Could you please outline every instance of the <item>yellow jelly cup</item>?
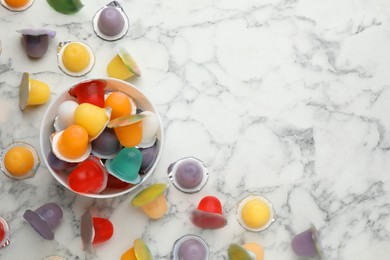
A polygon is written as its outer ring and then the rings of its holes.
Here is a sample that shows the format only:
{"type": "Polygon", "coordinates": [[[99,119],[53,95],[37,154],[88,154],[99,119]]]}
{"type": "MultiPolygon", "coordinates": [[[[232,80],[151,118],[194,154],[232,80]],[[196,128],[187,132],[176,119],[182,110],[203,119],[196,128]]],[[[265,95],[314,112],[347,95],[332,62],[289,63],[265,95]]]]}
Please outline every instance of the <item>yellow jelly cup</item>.
{"type": "Polygon", "coordinates": [[[107,67],[107,72],[110,77],[117,78],[123,80],[125,80],[135,75],[139,77],[141,76],[141,72],[137,64],[129,52],[122,48],[120,48],[117,55],[111,60],[107,67]]]}
{"type": "Polygon", "coordinates": [[[265,198],[261,196],[257,195],[249,195],[239,202],[236,211],[236,216],[239,222],[246,230],[256,232],[262,231],[268,228],[275,220],[275,214],[271,203],[265,198]]]}
{"type": "Polygon", "coordinates": [[[148,187],[144,189],[140,192],[133,198],[131,202],[133,206],[137,207],[141,207],[146,215],[153,219],[158,219],[164,216],[167,210],[167,203],[164,192],[167,187],[166,183],[158,183],[148,187]]]}
{"type": "Polygon", "coordinates": [[[90,140],[93,140],[97,138],[107,125],[109,121],[111,110],[110,108],[101,108],[97,106],[87,103],[81,103],[76,109],[74,113],[74,120],[76,124],[82,126],[87,130],[90,140]]]}
{"type": "Polygon", "coordinates": [[[83,76],[92,70],[95,62],[95,57],[93,51],[87,44],[80,42],[60,42],[58,46],[57,51],[58,58],[57,60],[59,68],[65,73],[70,76],[77,77],[83,76]]]}
{"type": "Polygon", "coordinates": [[[49,86],[45,83],[38,80],[30,79],[29,77],[29,73],[25,72],[22,77],[19,90],[19,108],[23,111],[27,106],[34,105],[38,105],[45,104],[49,100],[50,96],[50,90],[49,86]]]}

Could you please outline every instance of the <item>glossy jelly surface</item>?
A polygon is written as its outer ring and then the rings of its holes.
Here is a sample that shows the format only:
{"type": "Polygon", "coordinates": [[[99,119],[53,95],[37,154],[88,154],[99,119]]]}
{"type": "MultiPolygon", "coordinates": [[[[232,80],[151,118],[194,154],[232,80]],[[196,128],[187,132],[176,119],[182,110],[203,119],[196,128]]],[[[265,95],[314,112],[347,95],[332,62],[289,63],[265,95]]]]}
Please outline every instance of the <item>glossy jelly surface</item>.
{"type": "Polygon", "coordinates": [[[103,108],[105,103],[104,98],[105,93],[104,92],[107,82],[104,80],[89,80],[76,85],[67,92],[73,97],[77,98],[77,102],[80,104],[85,103],[87,103],[103,108]]]}
{"type": "Polygon", "coordinates": [[[62,132],[58,139],[58,143],[56,145],[60,154],[67,158],[74,159],[78,158],[83,155],[87,152],[88,142],[88,133],[86,129],[81,126],[77,125],[71,125],[62,132]]]}
{"type": "Polygon", "coordinates": [[[34,165],[34,156],[31,150],[26,147],[20,146],[16,146],[12,148],[5,154],[4,160],[4,164],[5,168],[9,171],[9,173],[15,176],[20,176],[24,175],[33,169],[34,165]]]}
{"type": "Polygon", "coordinates": [[[237,208],[237,217],[241,225],[246,229],[250,231],[261,231],[267,228],[271,225],[274,220],[274,212],[272,206],[268,200],[263,197],[255,195],[249,195],[240,202],[237,208]]]}
{"type": "Polygon", "coordinates": [[[105,101],[105,105],[107,108],[107,106],[111,107],[112,111],[111,114],[111,119],[114,119],[122,116],[129,115],[133,113],[133,107],[131,98],[122,92],[116,91],[109,94],[105,101]]]}
{"type": "Polygon", "coordinates": [[[4,0],[5,3],[9,6],[15,8],[20,8],[28,4],[29,0],[4,0]]]}
{"type": "Polygon", "coordinates": [[[98,26],[101,32],[106,35],[109,36],[114,36],[119,34],[123,29],[125,25],[125,20],[119,9],[115,7],[107,6],[109,7],[104,8],[101,12],[98,19],[98,26]]]}
{"type": "Polygon", "coordinates": [[[203,239],[197,236],[191,235],[185,235],[176,241],[173,248],[172,255],[173,260],[207,260],[209,257],[209,251],[208,246],[203,239]]]}
{"type": "Polygon", "coordinates": [[[114,158],[116,154],[120,151],[121,147],[119,141],[116,136],[114,130],[109,128],[105,128],[101,134],[94,140],[92,142],[92,153],[98,157],[100,158],[109,159],[114,158]]]}
{"type": "Polygon", "coordinates": [[[92,243],[95,244],[102,243],[108,241],[113,235],[114,231],[114,227],[112,223],[112,222],[105,218],[95,217],[93,217],[93,221],[94,235],[95,233],[92,243]]]}
{"type": "Polygon", "coordinates": [[[65,47],[62,58],[63,63],[66,69],[67,69],[72,72],[80,72],[86,69],[90,63],[91,62],[91,58],[89,53],[85,46],[79,43],[70,43],[65,47]]]}
{"type": "Polygon", "coordinates": [[[135,184],[141,181],[139,174],[139,170],[141,166],[142,160],[142,155],[140,151],[136,148],[132,147],[133,148],[123,148],[118,154],[115,158],[106,161],[106,167],[110,174],[111,174],[123,181],[135,184]]]}
{"type": "Polygon", "coordinates": [[[208,179],[208,170],[202,161],[194,157],[187,157],[179,160],[171,164],[168,168],[168,175],[175,187],[184,192],[189,193],[193,193],[201,190],[206,183],[208,179]]]}
{"type": "Polygon", "coordinates": [[[118,139],[122,146],[127,147],[134,147],[138,145],[141,142],[142,138],[142,121],[140,121],[130,125],[114,128],[114,130],[118,138],[118,139]]]}
{"type": "Polygon", "coordinates": [[[74,113],[74,117],[75,123],[85,128],[87,131],[89,138],[94,139],[103,131],[109,120],[106,109],[87,103],[81,103],[76,109],[74,113]]]}

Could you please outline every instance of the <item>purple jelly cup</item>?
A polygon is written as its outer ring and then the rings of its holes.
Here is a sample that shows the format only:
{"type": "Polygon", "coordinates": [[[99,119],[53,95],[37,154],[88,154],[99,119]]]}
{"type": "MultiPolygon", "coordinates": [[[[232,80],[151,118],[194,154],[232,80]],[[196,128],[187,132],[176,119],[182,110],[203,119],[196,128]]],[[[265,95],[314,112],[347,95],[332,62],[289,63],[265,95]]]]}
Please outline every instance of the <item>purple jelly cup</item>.
{"type": "Polygon", "coordinates": [[[323,253],[323,251],[320,239],[319,233],[315,226],[311,223],[311,227],[307,230],[300,233],[294,236],[291,243],[292,248],[294,252],[297,256],[304,257],[310,257],[317,256],[322,257],[323,253]]]}
{"type": "Polygon", "coordinates": [[[207,182],[208,178],[208,170],[205,165],[202,161],[194,157],[187,157],[179,160],[171,164],[168,168],[168,175],[170,179],[176,188],[183,192],[188,193],[194,193],[200,191],[204,187],[207,182]]]}
{"type": "Polygon", "coordinates": [[[97,36],[103,40],[112,41],[118,40],[125,36],[127,32],[129,27],[129,23],[128,18],[120,4],[116,1],[113,1],[108,4],[99,10],[98,10],[93,19],[93,28],[97,36]]]}
{"type": "Polygon", "coordinates": [[[17,30],[17,32],[22,34],[22,43],[27,55],[31,58],[37,59],[43,57],[44,55],[47,51],[49,43],[49,38],[54,38],[56,34],[56,32],[51,30],[41,29],[24,29],[20,30],[17,30]]]}
{"type": "Polygon", "coordinates": [[[54,235],[53,230],[59,225],[62,218],[63,217],[63,213],[61,209],[57,204],[53,203],[48,203],[43,205],[34,211],[26,210],[23,217],[35,230],[35,231],[45,239],[50,240],[54,240],[54,235]]]}
{"type": "Polygon", "coordinates": [[[197,236],[193,235],[185,235],[177,240],[174,244],[172,255],[172,260],[209,260],[209,249],[207,243],[201,238],[197,236]]]}

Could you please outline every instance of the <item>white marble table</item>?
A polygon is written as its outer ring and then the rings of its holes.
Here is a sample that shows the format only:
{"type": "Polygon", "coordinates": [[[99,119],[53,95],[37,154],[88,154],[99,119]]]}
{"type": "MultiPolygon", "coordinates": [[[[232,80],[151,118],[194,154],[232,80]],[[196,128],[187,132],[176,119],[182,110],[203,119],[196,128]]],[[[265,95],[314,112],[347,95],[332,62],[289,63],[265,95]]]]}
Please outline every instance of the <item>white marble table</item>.
{"type": "Polygon", "coordinates": [[[95,51],[97,61],[92,71],[85,78],[106,76],[106,67],[118,46],[126,46],[136,56],[143,73],[141,78],[128,80],[143,90],[157,106],[162,118],[166,135],[163,155],[154,174],[145,184],[169,181],[166,170],[170,163],[185,156],[196,156],[205,162],[210,172],[209,182],[201,192],[191,195],[183,194],[170,185],[167,193],[169,212],[162,220],[149,221],[139,210],[129,205],[134,193],[111,199],[96,200],[78,196],[60,186],[43,164],[34,178],[23,181],[15,181],[0,175],[0,215],[7,220],[11,228],[11,245],[0,250],[0,259],[39,259],[54,254],[71,259],[118,259],[137,237],[145,240],[156,259],[169,259],[174,240],[187,233],[199,235],[210,245],[211,259],[227,259],[227,248],[230,243],[257,242],[265,247],[265,260],[289,260],[298,259],[291,250],[290,242],[293,235],[306,229],[312,221],[320,231],[326,259],[364,260],[369,259],[382,260],[389,259],[390,251],[390,114],[390,4],[387,0],[367,1],[266,0],[262,1],[204,0],[144,0],[120,1],[130,18],[130,30],[124,39],[116,42],[104,42],[92,30],[91,20],[95,12],[110,1],[84,0],[85,7],[75,15],[68,16],[57,13],[43,0],[37,0],[26,12],[14,13],[0,7],[0,38],[4,47],[0,59],[0,143],[2,148],[16,140],[27,141],[38,149],[40,121],[48,104],[21,112],[18,107],[18,86],[23,72],[31,72],[31,77],[46,82],[51,88],[52,98],[81,79],[64,75],[56,65],[56,48],[58,41],[79,40],[87,42],[95,51]],[[252,233],[244,230],[235,219],[235,205],[242,197],[254,191],[271,200],[279,217],[266,232],[252,233]],[[114,237],[106,243],[95,247],[92,255],[84,253],[80,237],[80,217],[88,207],[113,222],[115,229],[114,237]],[[64,210],[64,219],[55,232],[55,239],[51,241],[42,240],[22,218],[25,209],[34,209],[47,202],[55,202],[64,210]],[[189,221],[189,213],[206,194],[220,197],[229,225],[218,230],[200,230],[189,221]],[[41,60],[30,60],[21,47],[20,35],[14,31],[28,27],[55,29],[58,35],[50,43],[48,52],[41,60]]]}

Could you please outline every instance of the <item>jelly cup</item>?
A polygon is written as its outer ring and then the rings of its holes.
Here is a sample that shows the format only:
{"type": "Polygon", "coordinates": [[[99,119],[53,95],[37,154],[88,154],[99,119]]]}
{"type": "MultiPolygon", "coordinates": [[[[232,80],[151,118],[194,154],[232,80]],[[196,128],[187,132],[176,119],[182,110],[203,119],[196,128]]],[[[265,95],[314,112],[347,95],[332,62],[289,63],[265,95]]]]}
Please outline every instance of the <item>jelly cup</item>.
{"type": "Polygon", "coordinates": [[[115,41],[120,39],[124,37],[128,30],[129,26],[129,22],[128,18],[120,4],[116,1],[113,1],[108,4],[99,10],[97,12],[93,18],[93,28],[97,36],[104,40],[111,41],[115,41]]]}
{"type": "Polygon", "coordinates": [[[128,51],[123,48],[119,48],[117,55],[111,60],[107,67],[107,72],[109,76],[115,78],[123,80],[126,80],[135,75],[136,76],[140,77],[141,73],[140,69],[135,61],[128,51]]]}
{"type": "Polygon", "coordinates": [[[29,77],[29,73],[25,72],[23,74],[19,89],[19,108],[23,111],[27,106],[34,105],[40,105],[45,103],[49,100],[50,96],[50,90],[49,86],[45,83],[38,80],[30,79],[29,77]]]}
{"type": "Polygon", "coordinates": [[[111,159],[115,157],[119,152],[121,150],[121,146],[115,134],[114,130],[109,128],[105,128],[101,134],[94,140],[92,142],[92,154],[93,154],[98,157],[104,159],[111,159]]]}
{"type": "Polygon", "coordinates": [[[317,256],[322,257],[323,255],[323,251],[320,239],[320,236],[318,231],[314,225],[315,224],[311,224],[311,227],[307,230],[294,236],[291,243],[292,248],[294,252],[297,256],[304,257],[310,257],[317,256]]]}
{"type": "Polygon", "coordinates": [[[200,228],[207,229],[218,229],[223,227],[227,225],[227,220],[222,214],[222,207],[221,203],[217,197],[211,196],[205,196],[199,203],[197,209],[192,211],[191,216],[191,222],[195,225],[200,228]]]}
{"type": "Polygon", "coordinates": [[[74,117],[74,113],[79,104],[76,102],[72,100],[67,100],[59,105],[58,110],[58,115],[55,117],[53,125],[55,131],[59,132],[65,129],[70,126],[75,124],[74,117]]]}
{"type": "Polygon", "coordinates": [[[91,71],[94,65],[95,61],[95,56],[93,50],[86,44],[82,42],[73,41],[69,41],[65,42],[60,42],[57,49],[57,60],[59,68],[66,74],[70,76],[76,77],[80,77],[85,75],[91,71]]]}
{"type": "Polygon", "coordinates": [[[10,232],[8,224],[1,216],[0,219],[0,248],[3,248],[9,245],[10,243],[9,238],[10,232]]]}
{"type": "Polygon", "coordinates": [[[136,207],[141,207],[145,214],[149,217],[153,219],[158,219],[164,216],[167,211],[167,201],[164,192],[167,187],[167,185],[163,183],[157,183],[146,188],[139,192],[132,200],[132,205],[136,207]]]}
{"type": "Polygon", "coordinates": [[[257,195],[249,195],[239,202],[236,211],[236,216],[238,221],[246,230],[256,232],[262,231],[267,229],[275,220],[275,215],[274,210],[271,203],[265,198],[261,196],[257,195]]]}
{"type": "Polygon", "coordinates": [[[188,193],[194,193],[200,191],[204,186],[207,182],[208,178],[208,170],[205,165],[202,161],[194,157],[187,157],[179,160],[171,164],[168,168],[168,175],[170,179],[176,188],[183,192],[188,193]]]}
{"type": "Polygon", "coordinates": [[[142,163],[142,154],[137,148],[133,147],[131,148],[124,148],[119,152],[115,158],[107,160],[105,164],[107,171],[122,181],[134,184],[140,183],[141,179],[139,175],[139,171],[142,163]]]}
{"type": "Polygon", "coordinates": [[[198,236],[192,235],[186,235],[175,241],[172,252],[172,260],[209,260],[209,248],[207,244],[203,239],[198,236]]]}
{"type": "Polygon", "coordinates": [[[67,15],[76,13],[84,6],[81,2],[80,0],[47,0],[48,4],[55,10],[60,13],[65,14],[67,15]]]}
{"type": "MultiPolygon", "coordinates": [[[[40,146],[42,154],[42,159],[53,177],[64,187],[74,192],[69,186],[68,180],[69,170],[58,171],[53,169],[48,162],[48,155],[52,149],[50,137],[53,133],[53,123],[58,115],[60,105],[66,101],[74,101],[74,98],[69,95],[68,90],[73,86],[69,86],[69,89],[55,96],[51,101],[43,116],[40,131],[40,146]]],[[[160,159],[163,149],[164,139],[163,128],[160,121],[160,126],[157,132],[156,151],[153,157],[152,163],[145,172],[140,172],[140,182],[136,184],[118,185],[114,184],[115,188],[108,187],[100,193],[96,194],[91,193],[79,194],[85,197],[96,198],[112,198],[132,192],[137,189],[140,184],[145,182],[153,173],[160,159]]],[[[111,78],[96,78],[99,79],[107,80],[106,92],[120,91],[133,99],[139,109],[143,111],[150,111],[158,115],[158,111],[145,94],[133,85],[127,82],[111,78]]],[[[80,83],[85,81],[83,79],[80,83]]]]}
{"type": "Polygon", "coordinates": [[[98,157],[90,156],[89,158],[82,162],[78,164],[74,170],[69,174],[68,180],[70,188],[74,191],[78,193],[99,193],[105,189],[107,185],[108,177],[106,170],[104,168],[102,163],[98,157]]]}
{"type": "Polygon", "coordinates": [[[103,131],[107,125],[109,121],[111,110],[108,106],[107,108],[102,108],[89,103],[83,103],[78,106],[74,112],[74,120],[76,124],[83,127],[87,130],[90,141],[96,139],[103,131]]]}
{"type": "Polygon", "coordinates": [[[125,252],[122,255],[120,259],[121,260],[151,260],[153,259],[149,248],[148,247],[142,239],[135,239],[134,244],[134,246],[130,248],[125,252]]]}
{"type": "Polygon", "coordinates": [[[76,85],[69,90],[69,94],[77,99],[78,103],[80,104],[84,103],[88,103],[102,108],[105,106],[105,93],[104,91],[107,84],[108,83],[104,80],[88,80],[90,81],[85,81],[76,85]]]}
{"type": "Polygon", "coordinates": [[[31,7],[34,2],[34,0],[1,0],[1,4],[7,9],[14,12],[19,12],[24,11],[31,7]]]}
{"type": "Polygon", "coordinates": [[[92,251],[92,245],[106,242],[113,236],[114,230],[113,224],[108,219],[104,218],[97,217],[93,217],[88,209],[83,215],[81,219],[80,232],[84,250],[88,251],[92,251]]]}
{"type": "Polygon", "coordinates": [[[31,58],[40,58],[44,56],[44,55],[47,51],[49,43],[49,38],[54,38],[56,34],[56,32],[51,30],[43,29],[24,29],[20,30],[17,30],[17,32],[22,34],[22,43],[27,55],[31,58]]]}
{"type": "Polygon", "coordinates": [[[142,162],[139,173],[142,175],[146,174],[151,168],[153,165],[157,157],[158,153],[158,142],[156,141],[153,146],[146,148],[139,148],[140,152],[141,150],[142,158],[142,162]]]}
{"type": "Polygon", "coordinates": [[[41,206],[34,211],[26,210],[23,217],[35,230],[40,236],[47,240],[54,240],[54,235],[53,230],[59,225],[61,220],[63,216],[63,213],[61,209],[57,204],[53,203],[48,203],[41,206]]]}
{"type": "Polygon", "coordinates": [[[40,160],[34,148],[30,145],[26,143],[22,142],[16,142],[6,147],[2,152],[1,157],[1,168],[4,174],[9,177],[15,179],[19,180],[29,178],[34,176],[40,164],[40,160]]]}

